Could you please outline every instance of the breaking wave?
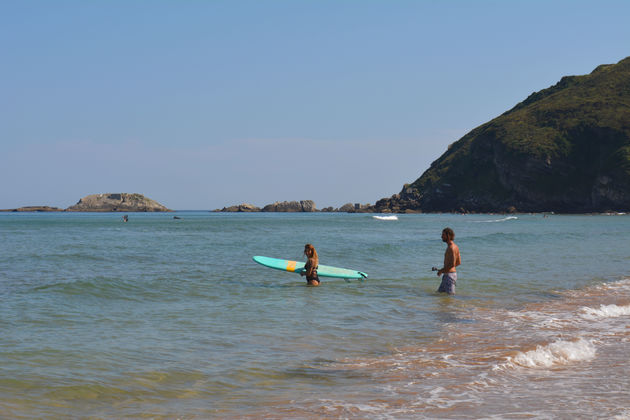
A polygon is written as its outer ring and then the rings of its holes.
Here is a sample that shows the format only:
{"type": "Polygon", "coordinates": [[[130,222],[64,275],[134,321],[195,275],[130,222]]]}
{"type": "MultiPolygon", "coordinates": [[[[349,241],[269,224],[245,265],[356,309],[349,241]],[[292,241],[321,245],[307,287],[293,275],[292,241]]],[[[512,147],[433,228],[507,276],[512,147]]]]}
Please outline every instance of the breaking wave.
{"type": "Polygon", "coordinates": [[[398,217],[395,215],[380,216],[376,215],[372,218],[379,220],[398,220],[398,217]]]}
{"type": "Polygon", "coordinates": [[[516,220],[519,218],[516,216],[509,216],[504,218],[498,219],[488,220],[478,221],[474,221],[474,223],[490,223],[503,222],[511,220],[516,220]]]}
{"type": "Polygon", "coordinates": [[[588,307],[582,307],[580,316],[585,319],[592,320],[603,318],[613,318],[628,315],[630,315],[630,305],[624,306],[619,306],[614,304],[606,305],[602,304],[599,309],[592,308],[588,307]]]}
{"type": "Polygon", "coordinates": [[[513,357],[509,357],[507,362],[498,368],[503,367],[548,368],[565,365],[572,363],[591,360],[596,356],[596,349],[592,341],[581,338],[576,341],[569,341],[561,340],[555,341],[546,345],[538,345],[536,349],[524,352],[520,352],[513,357]]]}

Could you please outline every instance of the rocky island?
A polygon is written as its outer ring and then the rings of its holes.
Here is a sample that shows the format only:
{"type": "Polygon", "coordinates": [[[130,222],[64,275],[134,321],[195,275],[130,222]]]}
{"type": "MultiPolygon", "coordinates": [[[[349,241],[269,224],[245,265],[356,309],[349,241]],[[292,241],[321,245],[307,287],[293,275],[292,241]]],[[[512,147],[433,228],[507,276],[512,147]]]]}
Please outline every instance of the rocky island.
{"type": "Polygon", "coordinates": [[[317,210],[315,204],[312,200],[303,200],[301,201],[284,201],[266,205],[262,209],[251,204],[243,203],[243,204],[226,207],[219,210],[214,210],[217,212],[316,212],[317,210]]]}
{"type": "Polygon", "coordinates": [[[630,56],[616,64],[599,66],[589,75],[563,77],[555,86],[531,94],[528,98],[500,116],[476,128],[454,143],[414,182],[403,187],[399,194],[377,201],[372,210],[379,212],[538,212],[549,211],[571,213],[630,211],[630,56]]]}
{"type": "Polygon", "coordinates": [[[130,193],[107,193],[105,194],[97,194],[89,195],[80,199],[78,203],[66,209],[66,211],[73,212],[168,212],[172,211],[159,203],[140,194],[130,193]]]}
{"type": "Polygon", "coordinates": [[[62,212],[66,211],[71,212],[169,212],[174,211],[167,208],[159,203],[140,194],[132,193],[108,193],[104,194],[94,194],[81,198],[75,205],[71,206],[64,210],[56,207],[44,206],[28,206],[12,209],[6,209],[0,210],[0,212],[62,212]]]}
{"type": "Polygon", "coordinates": [[[1,209],[0,212],[62,212],[65,210],[60,208],[47,206],[26,206],[13,209],[1,209]]]}

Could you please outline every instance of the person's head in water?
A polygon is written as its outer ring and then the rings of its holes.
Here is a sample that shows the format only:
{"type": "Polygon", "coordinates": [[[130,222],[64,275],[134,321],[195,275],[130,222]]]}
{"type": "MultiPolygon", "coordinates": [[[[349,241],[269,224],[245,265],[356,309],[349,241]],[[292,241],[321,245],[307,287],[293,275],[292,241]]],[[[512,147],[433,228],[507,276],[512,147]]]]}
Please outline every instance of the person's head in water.
{"type": "Polygon", "coordinates": [[[455,237],[455,233],[454,232],[451,228],[447,227],[443,229],[442,234],[442,238],[443,242],[453,241],[455,237]]]}
{"type": "Polygon", "coordinates": [[[317,252],[312,244],[306,244],[304,250],[304,255],[308,258],[312,258],[316,261],[318,261],[318,257],[317,252]]]}

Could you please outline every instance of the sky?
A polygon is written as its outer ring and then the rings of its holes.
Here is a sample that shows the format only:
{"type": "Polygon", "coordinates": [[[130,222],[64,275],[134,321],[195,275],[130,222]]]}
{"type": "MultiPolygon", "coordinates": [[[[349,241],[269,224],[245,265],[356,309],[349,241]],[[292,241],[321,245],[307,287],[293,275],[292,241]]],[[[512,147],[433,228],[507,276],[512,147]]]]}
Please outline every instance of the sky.
{"type": "Polygon", "coordinates": [[[502,114],[532,93],[553,85],[565,75],[588,74],[600,64],[615,63],[630,55],[630,1],[595,1],[383,0],[204,0],[118,0],[98,1],[0,0],[0,209],[42,204],[66,209],[88,194],[120,192],[140,193],[174,210],[209,210],[246,202],[261,207],[276,201],[313,200],[318,208],[339,207],[346,203],[371,203],[399,192],[405,183],[414,182],[451,144],[476,127],[502,114]]]}

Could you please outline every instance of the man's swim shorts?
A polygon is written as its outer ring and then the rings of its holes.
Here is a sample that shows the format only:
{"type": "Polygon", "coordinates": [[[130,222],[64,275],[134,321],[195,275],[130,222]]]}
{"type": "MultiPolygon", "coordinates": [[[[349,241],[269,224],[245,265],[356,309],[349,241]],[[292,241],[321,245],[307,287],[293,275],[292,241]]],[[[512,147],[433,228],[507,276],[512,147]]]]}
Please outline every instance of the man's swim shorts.
{"type": "Polygon", "coordinates": [[[442,279],[438,292],[445,292],[449,294],[455,294],[455,289],[457,278],[457,272],[447,273],[443,274],[442,279]]]}

